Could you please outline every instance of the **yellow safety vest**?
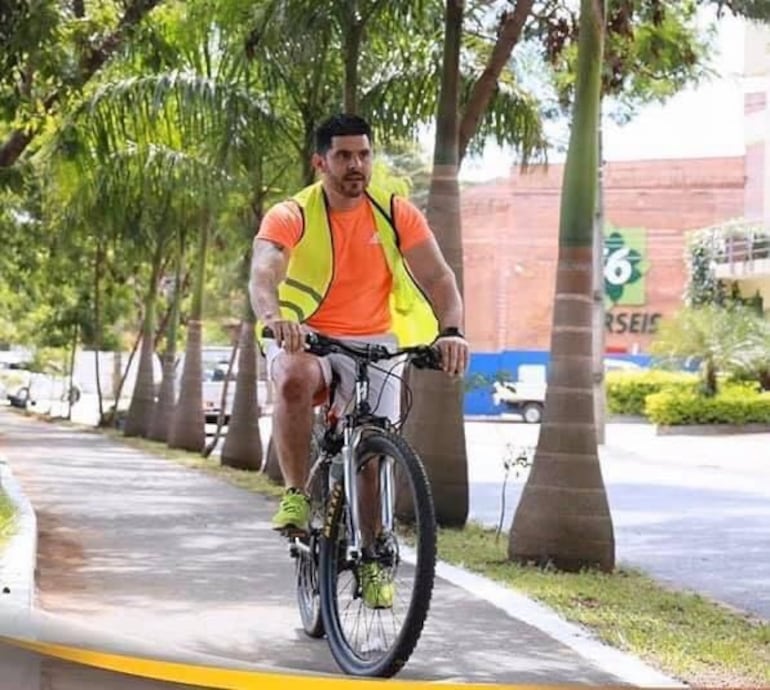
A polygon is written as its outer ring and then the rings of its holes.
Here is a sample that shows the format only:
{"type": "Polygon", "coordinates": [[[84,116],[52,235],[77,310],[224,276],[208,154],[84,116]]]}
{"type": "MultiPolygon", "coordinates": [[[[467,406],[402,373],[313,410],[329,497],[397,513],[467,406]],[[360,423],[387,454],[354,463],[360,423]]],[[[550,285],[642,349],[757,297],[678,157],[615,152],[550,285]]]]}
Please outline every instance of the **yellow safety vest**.
{"type": "MultiPolygon", "coordinates": [[[[330,286],[335,269],[328,210],[321,183],[317,182],[302,190],[292,198],[302,210],[304,228],[300,240],[291,251],[286,278],[279,284],[278,293],[281,316],[286,319],[304,323],[318,310],[330,286]]],[[[366,191],[373,208],[376,228],[386,260],[393,277],[390,299],[391,329],[402,347],[433,342],[438,332],[438,322],[430,304],[410,274],[398,246],[398,237],[393,219],[392,193],[370,187],[366,191]]],[[[262,325],[257,323],[257,335],[261,335],[262,325]]]]}

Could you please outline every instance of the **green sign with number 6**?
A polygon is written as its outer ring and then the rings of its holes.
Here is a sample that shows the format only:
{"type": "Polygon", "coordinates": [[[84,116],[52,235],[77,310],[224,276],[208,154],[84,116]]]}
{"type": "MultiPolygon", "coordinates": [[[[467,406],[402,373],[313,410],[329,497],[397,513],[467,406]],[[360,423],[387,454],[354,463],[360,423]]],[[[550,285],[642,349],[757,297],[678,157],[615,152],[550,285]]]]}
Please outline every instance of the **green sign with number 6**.
{"type": "Polygon", "coordinates": [[[649,266],[646,260],[646,230],[639,228],[630,229],[612,229],[605,233],[604,265],[605,303],[608,309],[615,305],[644,305],[646,301],[645,276],[649,266]]]}

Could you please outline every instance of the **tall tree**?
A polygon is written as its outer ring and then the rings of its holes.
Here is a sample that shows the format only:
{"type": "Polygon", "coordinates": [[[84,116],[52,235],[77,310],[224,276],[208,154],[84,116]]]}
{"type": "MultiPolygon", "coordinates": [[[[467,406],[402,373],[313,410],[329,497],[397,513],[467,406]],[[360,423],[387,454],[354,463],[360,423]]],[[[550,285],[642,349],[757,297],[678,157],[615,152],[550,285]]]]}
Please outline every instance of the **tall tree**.
{"type": "MultiPolygon", "coordinates": [[[[521,92],[512,76],[510,59],[513,49],[524,38],[535,41],[543,55],[556,69],[557,104],[543,103],[541,107],[555,115],[561,106],[567,109],[574,93],[577,22],[573,3],[568,0],[545,0],[536,4],[530,0],[510,0],[498,18],[497,29],[479,76],[465,75],[460,100],[460,164],[467,151],[482,148],[484,139],[494,134],[499,142],[518,145],[524,163],[528,155],[544,147],[540,119],[525,116],[539,107],[526,92],[521,92]]],[[[603,73],[605,92],[615,94],[621,104],[617,114],[628,119],[640,103],[663,100],[706,73],[703,63],[708,53],[708,43],[698,31],[693,2],[669,5],[659,0],[611,0],[609,49],[605,57],[603,73]]],[[[424,459],[433,483],[439,523],[461,524],[468,500],[462,501],[462,484],[467,483],[462,408],[453,397],[463,394],[430,374],[410,372],[414,402],[413,411],[405,433],[424,459]],[[436,420],[441,420],[442,434],[435,434],[436,420]]],[[[457,273],[462,271],[462,256],[441,227],[434,227],[441,248],[454,259],[452,266],[457,273]]],[[[452,144],[440,140],[440,131],[437,127],[436,150],[452,144]]],[[[719,4],[717,0],[703,0],[702,4],[719,4]]],[[[444,129],[451,138],[455,134],[444,129]]]]}
{"type": "MultiPolygon", "coordinates": [[[[468,505],[467,461],[465,450],[464,423],[447,425],[447,420],[463,420],[463,380],[449,380],[440,372],[413,370],[408,375],[410,388],[419,390],[412,413],[407,419],[405,431],[408,438],[413,439],[427,466],[436,502],[437,517],[444,525],[463,525],[467,517],[468,505]],[[434,439],[429,448],[420,440],[425,437],[434,439]],[[427,410],[421,407],[420,402],[428,404],[427,410]]],[[[458,173],[459,163],[459,134],[458,117],[460,90],[460,59],[465,0],[447,0],[446,8],[441,87],[436,123],[436,141],[428,199],[427,219],[436,232],[445,257],[454,271],[461,294],[463,290],[463,274],[458,173]]]]}
{"type": "Polygon", "coordinates": [[[77,11],[70,18],[63,3],[50,0],[35,2],[28,0],[17,0],[3,4],[0,10],[2,45],[0,53],[3,69],[0,84],[12,97],[3,99],[2,109],[14,125],[9,132],[0,131],[5,138],[0,143],[0,169],[12,166],[37,136],[45,130],[48,117],[73,93],[79,93],[107,62],[121,49],[132,32],[161,0],[130,0],[126,2],[107,2],[86,23],[77,11]],[[109,16],[117,16],[117,21],[105,21],[109,16]]]}
{"type": "MultiPolygon", "coordinates": [[[[500,16],[495,40],[480,74],[473,80],[460,71],[465,3],[458,0],[448,0],[446,7],[444,46],[440,95],[436,118],[436,135],[427,214],[440,246],[456,276],[462,294],[463,288],[463,262],[459,184],[458,175],[462,157],[468,152],[474,137],[486,136],[496,129],[499,138],[518,145],[524,159],[545,145],[536,103],[509,81],[501,81],[501,76],[533,5],[532,0],[518,0],[513,10],[500,16]]],[[[439,373],[409,369],[408,378],[413,395],[413,407],[405,426],[405,434],[424,460],[431,482],[435,498],[437,519],[443,525],[463,525],[467,519],[469,498],[463,403],[464,387],[461,381],[451,381],[439,373]]]]}
{"type": "Polygon", "coordinates": [[[615,562],[613,527],[599,461],[595,428],[591,369],[592,343],[593,228],[598,166],[598,132],[605,25],[604,0],[581,0],[577,77],[571,132],[563,182],[559,234],[559,249],[549,377],[544,417],[532,467],[516,511],[510,534],[509,558],[522,562],[553,563],[557,568],[573,571],[590,566],[611,572],[615,562]]]}
{"type": "Polygon", "coordinates": [[[183,264],[185,243],[184,231],[180,228],[175,239],[174,258],[174,271],[170,299],[171,305],[166,330],[165,349],[162,356],[162,375],[160,388],[153,412],[152,419],[148,432],[148,438],[163,442],[167,441],[175,407],[176,391],[177,340],[183,288],[183,264]]]}

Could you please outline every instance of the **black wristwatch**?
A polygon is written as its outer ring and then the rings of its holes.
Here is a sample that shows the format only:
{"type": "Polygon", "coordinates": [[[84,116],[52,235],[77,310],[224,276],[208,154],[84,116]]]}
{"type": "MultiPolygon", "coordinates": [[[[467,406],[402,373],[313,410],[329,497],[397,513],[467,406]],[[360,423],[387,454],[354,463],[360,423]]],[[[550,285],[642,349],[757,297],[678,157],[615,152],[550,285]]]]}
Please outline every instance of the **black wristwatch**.
{"type": "Polygon", "coordinates": [[[464,334],[461,332],[459,328],[455,327],[446,327],[440,331],[438,337],[456,337],[465,338],[464,334]]]}

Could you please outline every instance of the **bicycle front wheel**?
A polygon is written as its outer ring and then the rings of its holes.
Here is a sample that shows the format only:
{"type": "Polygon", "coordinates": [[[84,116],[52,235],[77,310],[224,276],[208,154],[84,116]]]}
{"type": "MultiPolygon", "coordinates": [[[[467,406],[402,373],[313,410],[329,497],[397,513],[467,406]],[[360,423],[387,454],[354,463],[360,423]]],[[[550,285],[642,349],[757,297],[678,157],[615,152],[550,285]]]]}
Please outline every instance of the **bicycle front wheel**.
{"type": "Polygon", "coordinates": [[[359,523],[365,541],[361,554],[351,554],[348,547],[351,541],[347,506],[341,491],[333,492],[321,542],[320,566],[321,608],[324,626],[332,655],[341,669],[352,676],[391,677],[403,667],[415,648],[428,613],[434,581],[436,553],[436,530],[434,506],[425,470],[417,455],[401,436],[378,430],[364,437],[356,449],[356,473],[359,498],[359,523]],[[412,554],[407,562],[405,550],[412,554]]]}
{"type": "Polygon", "coordinates": [[[324,630],[320,607],[319,573],[320,547],[320,538],[328,489],[328,469],[317,460],[321,452],[321,441],[323,433],[323,426],[317,419],[311,440],[311,472],[306,489],[310,502],[310,517],[308,535],[295,545],[296,571],[296,585],[297,601],[304,631],[309,637],[320,638],[324,636],[324,630]]]}

